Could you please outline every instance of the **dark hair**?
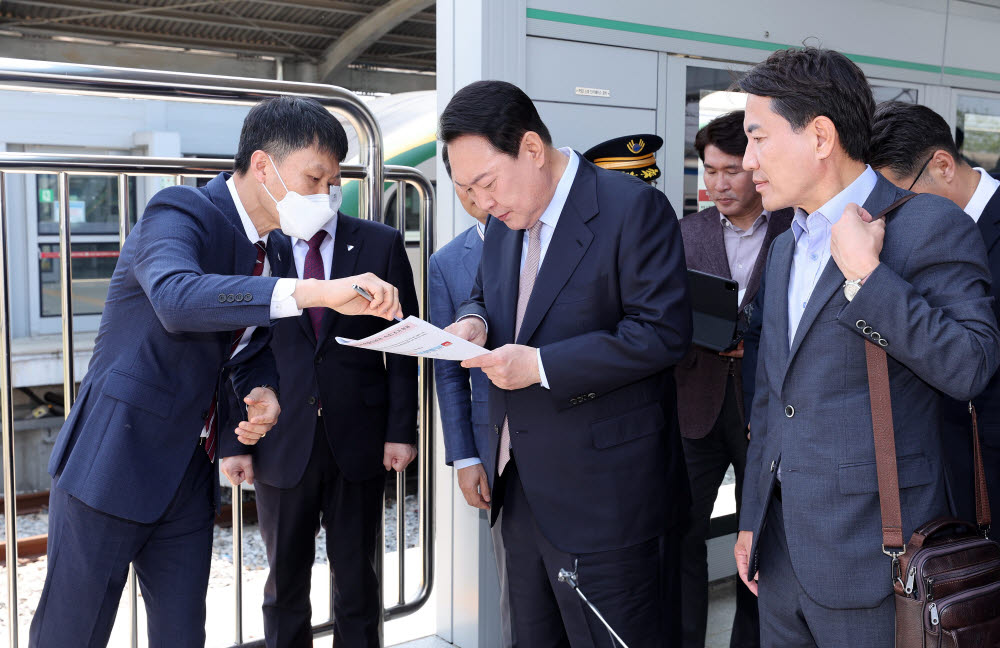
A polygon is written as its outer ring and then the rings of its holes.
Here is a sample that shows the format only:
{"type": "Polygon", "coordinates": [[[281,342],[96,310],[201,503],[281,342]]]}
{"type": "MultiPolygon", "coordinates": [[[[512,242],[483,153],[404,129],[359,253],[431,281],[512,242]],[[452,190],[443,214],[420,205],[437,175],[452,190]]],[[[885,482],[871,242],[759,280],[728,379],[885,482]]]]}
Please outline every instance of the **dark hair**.
{"type": "Polygon", "coordinates": [[[748,141],[743,126],[745,112],[741,109],[717,117],[711,121],[697,132],[694,144],[700,158],[704,163],[704,151],[708,145],[714,145],[726,154],[743,157],[745,153],[748,141]]]}
{"type": "Polygon", "coordinates": [[[895,101],[878,104],[874,116],[869,164],[876,168],[887,167],[900,178],[907,178],[916,173],[918,168],[937,150],[945,150],[960,164],[962,159],[952,136],[950,127],[942,117],[928,107],[895,101]]]}
{"type": "Polygon", "coordinates": [[[269,153],[276,163],[294,151],[316,145],[323,151],[333,154],[341,164],[347,156],[348,142],[346,132],[340,122],[315,99],[290,96],[279,96],[262,100],[250,110],[244,121],[234,162],[234,171],[240,175],[249,169],[251,156],[257,149],[269,153]]]}
{"type": "Polygon", "coordinates": [[[442,145],[442,161],[449,178],[451,177],[451,167],[449,158],[447,145],[442,145]]]}
{"type": "Polygon", "coordinates": [[[441,115],[439,123],[439,138],[447,144],[464,135],[477,135],[486,138],[496,150],[513,157],[517,157],[524,134],[529,131],[536,132],[546,145],[551,145],[551,136],[530,98],[518,87],[508,82],[489,80],[474,82],[459,90],[451,99],[441,115]]]}
{"type": "Polygon", "coordinates": [[[834,50],[807,47],[803,49],[778,50],[747,72],[737,83],[740,89],[747,93],[772,99],[771,107],[774,112],[787,120],[795,131],[799,131],[818,116],[825,116],[833,122],[844,150],[851,159],[867,162],[873,112],[875,105],[871,88],[863,72],[844,55],[834,50]]]}

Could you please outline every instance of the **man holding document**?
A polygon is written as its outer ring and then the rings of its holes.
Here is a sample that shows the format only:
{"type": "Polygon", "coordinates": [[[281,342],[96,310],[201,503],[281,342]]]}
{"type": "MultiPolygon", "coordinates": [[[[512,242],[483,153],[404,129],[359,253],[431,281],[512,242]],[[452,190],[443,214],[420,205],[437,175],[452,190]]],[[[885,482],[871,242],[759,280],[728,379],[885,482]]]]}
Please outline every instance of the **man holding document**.
{"type": "Polygon", "coordinates": [[[659,645],[660,637],[678,635],[676,535],[689,498],[677,425],[672,368],[686,352],[692,338],[683,248],[674,212],[662,192],[626,175],[597,168],[570,149],[556,149],[531,100],[519,88],[504,82],[483,80],[458,91],[440,118],[440,136],[448,146],[453,182],[493,217],[486,230],[482,262],[472,295],[447,330],[494,351],[462,363],[467,367],[481,367],[490,380],[489,422],[497,440],[486,466],[492,488],[491,518],[503,507],[502,528],[514,634],[527,646],[588,646],[608,639],[607,631],[569,586],[556,581],[560,569],[576,572],[580,587],[630,647],[659,645]]]}

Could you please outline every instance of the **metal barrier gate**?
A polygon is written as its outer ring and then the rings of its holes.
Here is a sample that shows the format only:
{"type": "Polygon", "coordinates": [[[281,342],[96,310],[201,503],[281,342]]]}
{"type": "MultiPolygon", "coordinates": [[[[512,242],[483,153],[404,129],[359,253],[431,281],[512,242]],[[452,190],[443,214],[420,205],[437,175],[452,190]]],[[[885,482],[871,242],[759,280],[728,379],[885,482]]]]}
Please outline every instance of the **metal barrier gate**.
{"type": "MultiPolygon", "coordinates": [[[[419,193],[421,318],[427,309],[427,265],[433,246],[434,186],[415,168],[383,165],[380,131],[372,113],[351,92],[332,86],[50,63],[0,58],[0,90],[21,90],[184,101],[202,103],[252,104],[267,97],[288,94],[313,97],[331,110],[346,117],[358,133],[361,165],[342,165],[342,177],[359,180],[359,215],[382,222],[382,198],[386,183],[397,183],[397,226],[405,228],[403,193],[408,185],[419,193]]],[[[0,430],[2,434],[4,505],[7,545],[7,616],[9,646],[18,647],[16,519],[10,316],[9,252],[6,177],[9,173],[58,173],[60,282],[64,392],[64,413],[67,417],[76,395],[74,375],[71,242],[69,211],[69,176],[77,174],[117,176],[119,196],[119,241],[122,245],[130,230],[128,183],[129,176],[173,176],[178,184],[188,177],[210,177],[232,169],[232,160],[117,156],[76,156],[0,153],[0,332],[0,430]]],[[[419,411],[418,468],[419,535],[422,569],[420,588],[412,600],[405,599],[405,472],[396,476],[396,537],[398,570],[398,594],[396,603],[383,609],[383,622],[413,613],[428,600],[433,581],[433,462],[433,420],[432,365],[428,359],[419,358],[419,411]]],[[[263,641],[243,643],[242,602],[242,490],[233,487],[234,646],[263,647],[263,641]]],[[[131,646],[138,644],[136,575],[130,570],[128,589],[131,602],[131,646]]],[[[333,619],[313,627],[313,637],[333,633],[333,619]]],[[[385,548],[380,536],[379,566],[385,548]]]]}

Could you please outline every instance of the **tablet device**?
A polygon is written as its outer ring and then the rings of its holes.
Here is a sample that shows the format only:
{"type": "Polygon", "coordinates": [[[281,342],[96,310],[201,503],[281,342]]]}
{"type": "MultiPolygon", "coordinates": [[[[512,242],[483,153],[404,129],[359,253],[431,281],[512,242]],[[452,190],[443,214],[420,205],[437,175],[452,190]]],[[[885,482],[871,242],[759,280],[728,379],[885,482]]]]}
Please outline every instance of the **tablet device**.
{"type": "Polygon", "coordinates": [[[736,332],[739,306],[738,301],[739,285],[734,280],[694,270],[688,270],[689,297],[691,302],[693,318],[693,344],[718,352],[731,349],[736,332]]]}

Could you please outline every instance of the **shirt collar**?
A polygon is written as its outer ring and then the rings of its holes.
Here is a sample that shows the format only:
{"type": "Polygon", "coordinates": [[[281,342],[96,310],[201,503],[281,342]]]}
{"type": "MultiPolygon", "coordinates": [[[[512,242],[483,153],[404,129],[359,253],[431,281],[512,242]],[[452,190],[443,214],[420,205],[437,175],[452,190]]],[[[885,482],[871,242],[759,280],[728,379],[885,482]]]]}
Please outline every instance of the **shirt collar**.
{"type": "Polygon", "coordinates": [[[232,176],[225,181],[239,215],[246,235],[250,242],[254,244],[258,241],[263,241],[266,246],[269,234],[259,235],[242,202],[237,191],[234,179],[232,176]]]}
{"type": "Polygon", "coordinates": [[[796,208],[792,226],[794,236],[797,241],[803,233],[809,231],[808,220],[815,214],[821,215],[829,227],[838,222],[844,210],[849,203],[864,204],[877,184],[878,176],[868,164],[865,170],[849,185],[814,212],[808,215],[802,208],[796,208]]]}
{"type": "MultiPolygon", "coordinates": [[[[335,236],[337,227],[337,223],[339,216],[338,212],[319,229],[327,232],[329,235],[329,239],[331,242],[335,240],[335,236]]],[[[309,241],[292,237],[291,239],[293,247],[301,242],[303,245],[307,245],[309,241]]]]}
{"type": "Polygon", "coordinates": [[[569,159],[550,202],[540,217],[540,221],[546,225],[555,228],[568,197],[579,167],[579,157],[570,147],[557,149],[561,154],[566,155],[569,159]]]}
{"type": "Polygon", "coordinates": [[[484,241],[485,237],[484,230],[482,223],[477,222],[476,227],[477,233],[480,239],[484,241]]]}
{"type": "Polygon", "coordinates": [[[986,206],[992,198],[993,194],[1000,188],[1000,180],[995,179],[981,167],[976,167],[975,170],[980,173],[980,179],[977,188],[969,202],[963,210],[977,222],[981,216],[986,206]]]}
{"type": "Polygon", "coordinates": [[[724,215],[720,212],[719,214],[721,223],[725,226],[728,223],[732,230],[741,234],[751,235],[756,231],[758,227],[762,226],[767,223],[770,215],[770,211],[764,210],[751,226],[746,230],[741,230],[737,227],[724,215]]]}

